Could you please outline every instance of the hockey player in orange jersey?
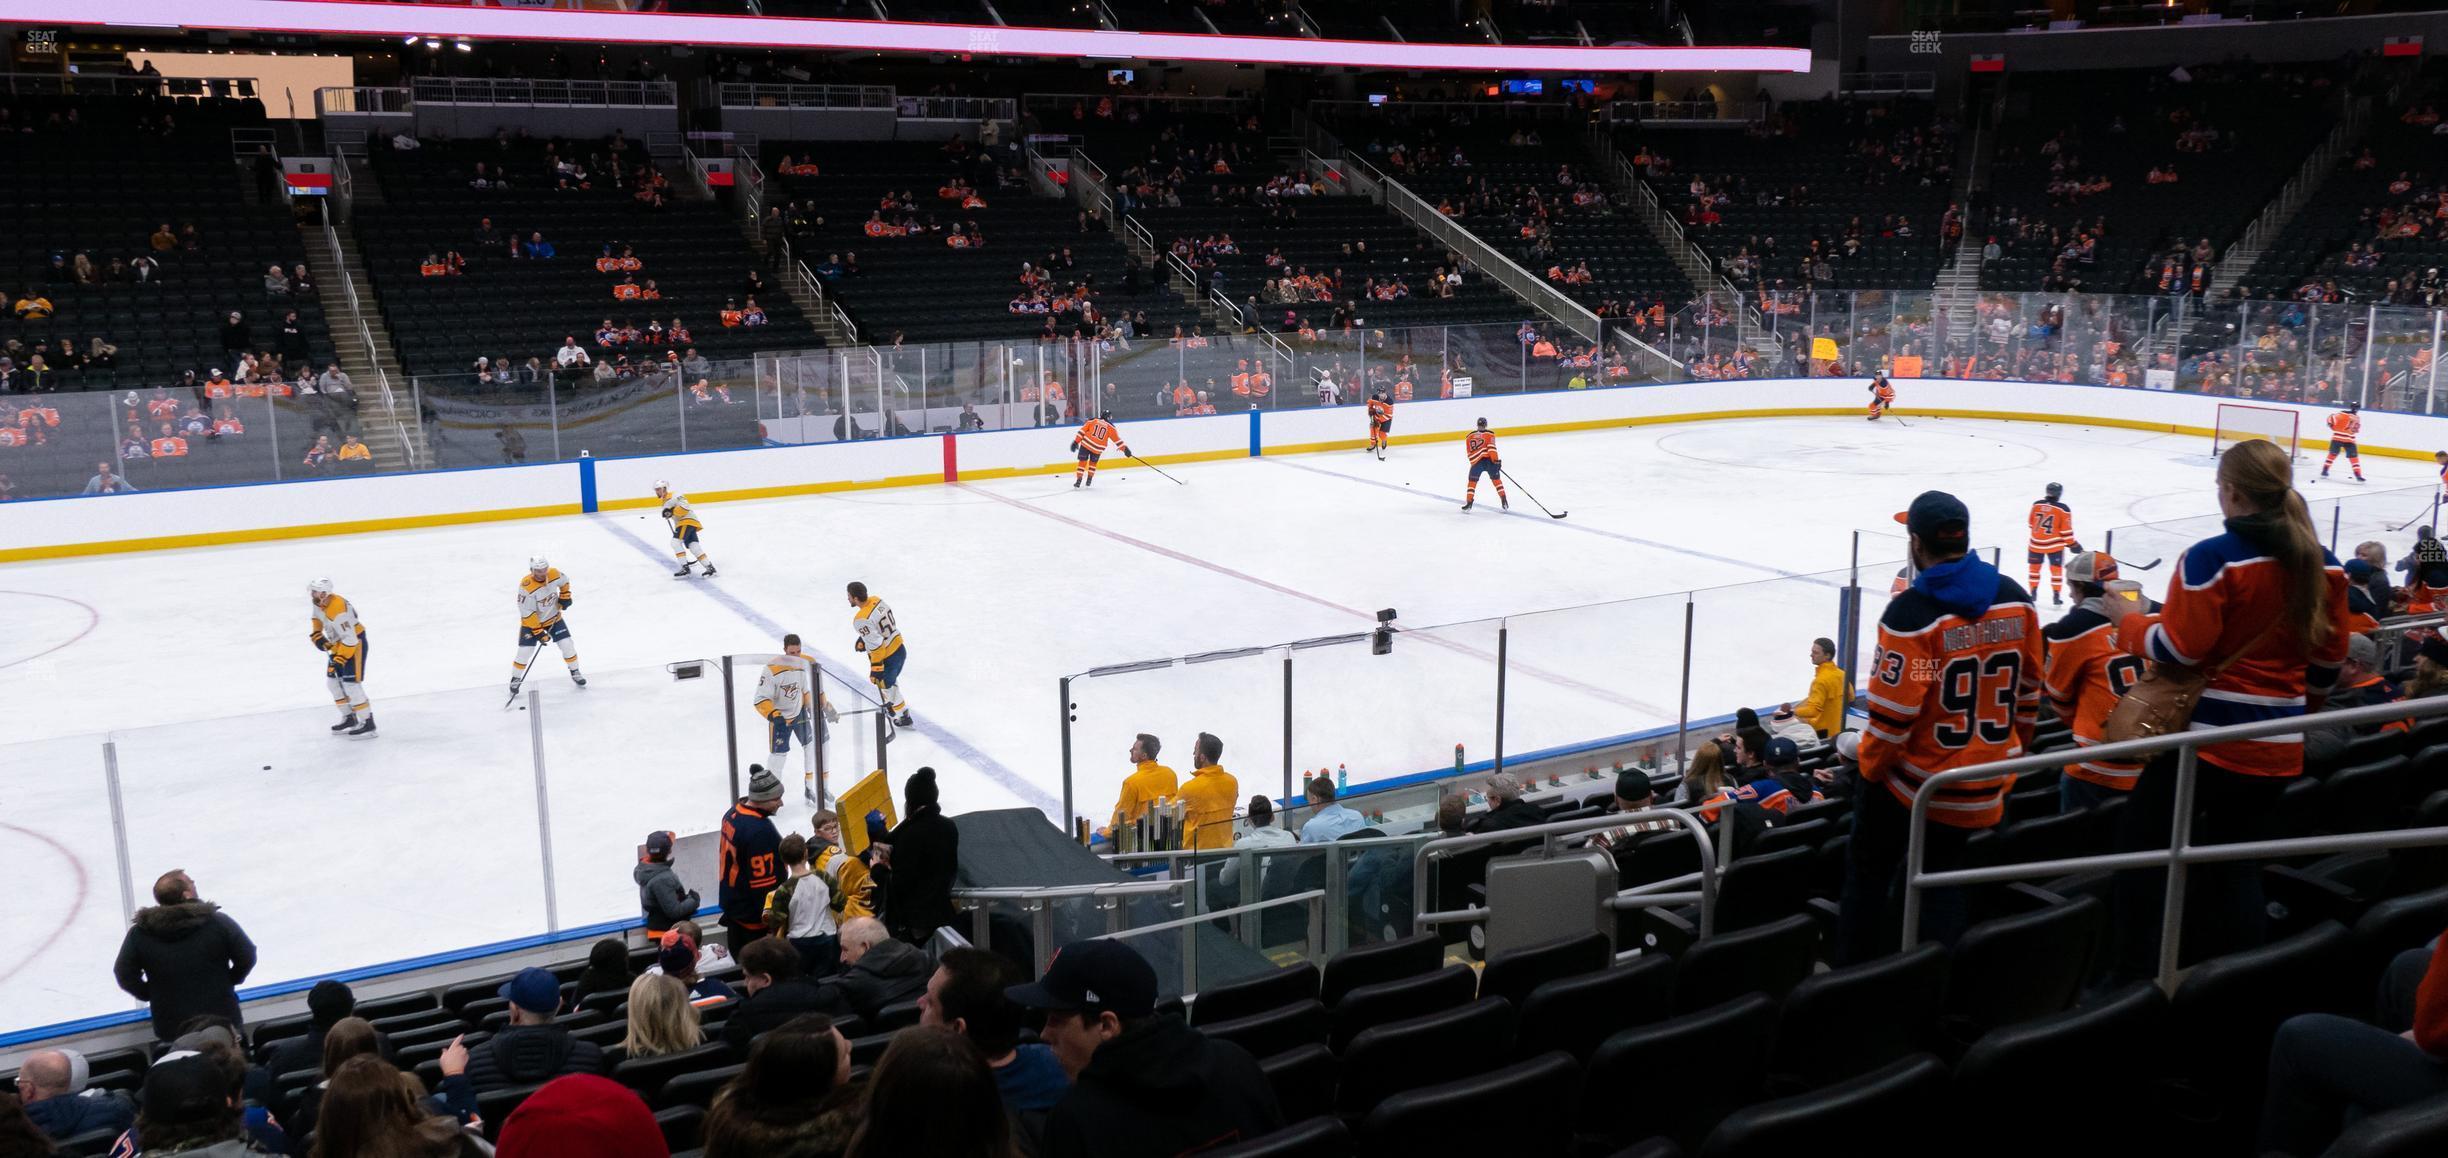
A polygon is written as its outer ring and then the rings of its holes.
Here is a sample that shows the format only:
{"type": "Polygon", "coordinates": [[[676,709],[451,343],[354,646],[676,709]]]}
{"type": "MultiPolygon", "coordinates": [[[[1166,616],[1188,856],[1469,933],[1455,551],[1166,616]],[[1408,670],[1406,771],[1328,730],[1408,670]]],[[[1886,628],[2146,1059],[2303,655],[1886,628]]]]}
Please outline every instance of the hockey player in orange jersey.
{"type": "Polygon", "coordinates": [[[1501,462],[1495,443],[1495,436],[1489,428],[1487,418],[1477,418],[1475,429],[1466,436],[1465,448],[1470,470],[1466,491],[1466,500],[1462,507],[1465,512],[1473,508],[1479,479],[1484,475],[1492,479],[1502,508],[1509,509],[1509,499],[1506,494],[1501,462]]]}

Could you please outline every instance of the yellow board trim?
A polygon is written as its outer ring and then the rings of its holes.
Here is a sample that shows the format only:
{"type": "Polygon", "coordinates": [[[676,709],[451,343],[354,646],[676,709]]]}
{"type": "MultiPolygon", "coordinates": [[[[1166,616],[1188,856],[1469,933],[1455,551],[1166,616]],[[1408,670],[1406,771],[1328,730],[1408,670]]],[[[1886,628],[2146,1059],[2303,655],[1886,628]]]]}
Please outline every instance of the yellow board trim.
{"type": "MultiPolygon", "coordinates": [[[[0,550],[0,563],[236,544],[582,514],[580,503],[564,504],[178,535],[0,550]]],[[[1848,406],[1705,411],[1505,426],[1502,432],[1509,437],[1735,419],[1842,416],[1861,417],[1863,408],[1848,406]]],[[[1898,416],[2071,424],[2207,437],[2216,435],[2212,428],[2122,418],[2036,414],[2027,412],[1942,408],[1891,409],[1898,416]]],[[[728,502],[944,483],[940,470],[919,474],[723,490],[691,495],[692,502],[728,502]]],[[[1036,467],[1001,467],[959,471],[960,482],[1069,473],[1077,462],[1056,462],[1036,467]]],[[[1264,455],[1273,456],[1352,450],[1369,445],[1365,437],[1265,447],[1264,455]]],[[[1248,458],[1246,449],[1235,448],[1146,457],[1147,464],[1182,464],[1248,458]]],[[[1388,441],[1399,446],[1451,442],[1468,432],[1458,430],[1393,435],[1388,441]]],[[[2429,461],[2433,452],[2365,444],[2359,448],[2366,456],[2429,461]]],[[[649,497],[598,501],[599,512],[659,507],[661,501],[649,497]]],[[[1131,469],[1140,463],[1122,460],[1099,471],[1131,469]]]]}

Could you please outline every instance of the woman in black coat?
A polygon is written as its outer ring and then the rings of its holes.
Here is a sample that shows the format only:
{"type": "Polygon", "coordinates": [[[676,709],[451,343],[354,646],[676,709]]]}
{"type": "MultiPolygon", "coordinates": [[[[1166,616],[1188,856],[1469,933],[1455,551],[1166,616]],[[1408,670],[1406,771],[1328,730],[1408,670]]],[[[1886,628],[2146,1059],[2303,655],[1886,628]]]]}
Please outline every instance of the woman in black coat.
{"type": "Polygon", "coordinates": [[[923,948],[937,927],[954,922],[955,915],[950,896],[958,872],[958,832],[954,822],[944,815],[939,805],[935,770],[923,766],[909,778],[904,787],[904,819],[888,836],[877,861],[876,874],[883,886],[884,908],[882,919],[893,936],[914,947],[923,948]]]}

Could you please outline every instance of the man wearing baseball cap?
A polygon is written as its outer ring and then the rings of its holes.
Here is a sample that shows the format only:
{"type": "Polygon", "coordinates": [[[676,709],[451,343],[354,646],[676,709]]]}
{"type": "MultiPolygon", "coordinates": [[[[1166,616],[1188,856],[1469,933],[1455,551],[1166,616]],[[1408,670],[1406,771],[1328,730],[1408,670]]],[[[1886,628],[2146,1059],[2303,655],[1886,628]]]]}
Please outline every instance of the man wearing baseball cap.
{"type": "MultiPolygon", "coordinates": [[[[1908,528],[1913,579],[1880,618],[1877,649],[1865,686],[1870,722],[1859,748],[1863,786],[1857,797],[1839,916],[1838,963],[1862,962],[1894,951],[1900,946],[1903,863],[1913,801],[1931,776],[2022,755],[2036,726],[2042,683],[2041,628],[2029,593],[1969,550],[1969,511],[1959,498],[1928,490],[1895,518],[1908,528]]],[[[1952,868],[1972,832],[1999,824],[2015,777],[2008,774],[1955,783],[1929,791],[1926,867],[1952,868]]],[[[1924,904],[1924,935],[1949,941],[1966,920],[1959,890],[1929,891],[1924,904]]]]}
{"type": "MultiPolygon", "coordinates": [[[[2057,717],[2069,722],[2077,747],[2105,743],[2105,722],[2114,705],[2143,675],[2142,658],[2128,653],[2119,640],[2118,621],[2130,611],[2145,610],[2139,603],[2111,594],[2106,585],[2119,580],[2115,560],[2104,551],[2076,554],[2065,570],[2077,600],[2073,609],[2043,632],[2046,652],[2044,685],[2057,717]]],[[[2069,812],[2106,803],[2131,792],[2143,768],[2140,760],[2089,760],[2065,767],[2060,783],[2061,811],[2069,812]]]]}
{"type": "Polygon", "coordinates": [[[1178,1154],[1259,1137],[1282,1126],[1282,1116],[1271,1086],[1250,1054],[1237,1045],[1208,1038],[1177,1013],[1156,1013],[1156,971],[1134,950],[1120,942],[1100,939],[1072,943],[1059,949],[1041,980],[1005,991],[1014,1004],[1046,1012],[1042,1036],[1075,1084],[1047,1116],[1040,1153],[1043,1158],[1127,1154],[1178,1154]]]}
{"type": "Polygon", "coordinates": [[[561,1001],[559,981],[549,970],[529,966],[500,987],[497,994],[509,1002],[509,1025],[470,1051],[467,1076],[477,1093],[533,1085],[561,1075],[602,1072],[602,1052],[596,1043],[574,1038],[567,1029],[554,1023],[561,1001]]]}
{"type": "Polygon", "coordinates": [[[671,861],[675,834],[659,830],[646,835],[640,861],[633,869],[633,881],[637,886],[647,934],[650,939],[658,939],[680,921],[692,919],[701,905],[699,894],[685,886],[671,861]]]}

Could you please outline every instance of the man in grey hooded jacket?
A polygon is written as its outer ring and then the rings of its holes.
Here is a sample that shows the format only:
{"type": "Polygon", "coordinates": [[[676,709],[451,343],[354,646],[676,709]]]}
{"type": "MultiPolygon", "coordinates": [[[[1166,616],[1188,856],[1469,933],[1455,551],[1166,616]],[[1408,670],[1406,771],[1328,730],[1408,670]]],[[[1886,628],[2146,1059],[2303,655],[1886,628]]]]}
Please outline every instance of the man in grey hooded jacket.
{"type": "Polygon", "coordinates": [[[670,860],[674,835],[667,831],[656,831],[645,838],[646,855],[633,869],[633,878],[639,889],[640,904],[649,936],[656,939],[681,921],[693,918],[702,905],[698,893],[685,887],[670,860]]]}

